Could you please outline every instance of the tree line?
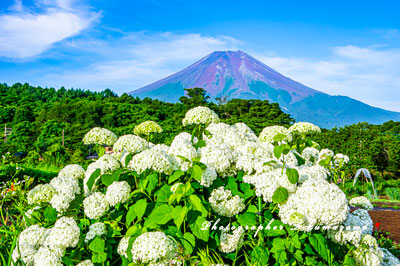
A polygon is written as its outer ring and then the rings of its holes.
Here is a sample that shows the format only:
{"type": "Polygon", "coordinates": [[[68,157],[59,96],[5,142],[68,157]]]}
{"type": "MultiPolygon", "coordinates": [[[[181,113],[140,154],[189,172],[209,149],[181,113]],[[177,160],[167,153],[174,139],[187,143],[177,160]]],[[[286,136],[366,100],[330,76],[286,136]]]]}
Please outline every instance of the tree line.
{"type": "MultiPolygon", "coordinates": [[[[99,92],[77,89],[61,89],[35,87],[28,84],[17,83],[13,85],[0,84],[0,125],[6,125],[12,128],[12,133],[8,138],[8,143],[0,142],[0,155],[8,151],[19,156],[26,162],[35,163],[40,161],[59,166],[69,163],[83,163],[88,154],[89,147],[85,146],[81,141],[86,132],[95,127],[104,127],[110,129],[119,136],[126,134],[132,134],[135,126],[146,120],[153,120],[160,124],[164,132],[153,139],[154,142],[171,142],[174,136],[183,130],[190,131],[190,128],[183,128],[181,122],[187,110],[198,105],[207,106],[215,111],[223,122],[230,124],[244,122],[258,135],[265,126],[278,125],[288,126],[295,122],[291,116],[283,112],[277,103],[271,103],[267,100],[219,99],[211,101],[204,90],[200,88],[186,89],[186,96],[181,97],[178,103],[169,103],[148,98],[142,99],[132,97],[126,94],[119,96],[109,89],[99,92]],[[65,145],[62,147],[62,133],[64,129],[65,145]]],[[[373,125],[366,123],[362,123],[346,126],[342,128],[323,129],[321,134],[315,136],[315,140],[324,148],[332,149],[336,153],[340,152],[348,155],[351,159],[351,167],[353,171],[363,166],[381,173],[388,172],[394,175],[400,171],[400,135],[400,122],[389,121],[381,125],[373,125]]]]}

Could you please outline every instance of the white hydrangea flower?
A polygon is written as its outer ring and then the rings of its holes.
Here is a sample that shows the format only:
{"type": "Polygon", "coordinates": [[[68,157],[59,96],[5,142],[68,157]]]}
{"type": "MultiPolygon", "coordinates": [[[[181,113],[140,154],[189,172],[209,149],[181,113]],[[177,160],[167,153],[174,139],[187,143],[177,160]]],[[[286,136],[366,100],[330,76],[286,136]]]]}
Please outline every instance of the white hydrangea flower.
{"type": "Polygon", "coordinates": [[[341,167],[348,163],[349,161],[349,157],[346,155],[339,153],[335,155],[333,159],[334,159],[334,163],[336,167],[341,167]]]}
{"type": "Polygon", "coordinates": [[[57,248],[63,248],[76,247],[78,243],[80,234],[80,229],[76,222],[73,218],[64,216],[57,220],[46,239],[46,246],[57,248]]]}
{"type": "Polygon", "coordinates": [[[153,147],[153,148],[144,151],[140,153],[135,155],[129,163],[128,168],[135,171],[140,174],[146,170],[151,169],[161,173],[170,174],[176,169],[176,162],[172,156],[161,150],[153,147]]]}
{"type": "Polygon", "coordinates": [[[321,133],[321,129],[317,126],[311,123],[307,122],[296,122],[298,123],[294,123],[289,129],[289,131],[293,134],[298,134],[302,136],[304,136],[311,133],[321,133]]]}
{"type": "Polygon", "coordinates": [[[232,126],[240,136],[242,139],[248,142],[259,142],[259,140],[255,133],[244,123],[236,123],[236,124],[232,126]]]}
{"type": "Polygon", "coordinates": [[[310,147],[308,147],[304,149],[302,153],[302,157],[304,158],[305,162],[306,165],[310,165],[310,166],[314,164],[318,161],[319,157],[319,152],[317,149],[310,147]]]}
{"type": "Polygon", "coordinates": [[[90,260],[84,260],[86,261],[82,261],[75,266],[94,266],[93,262],[90,260]]]}
{"type": "Polygon", "coordinates": [[[138,135],[142,134],[143,135],[149,135],[152,133],[162,133],[163,131],[159,124],[154,121],[145,121],[140,124],[135,126],[134,130],[134,134],[138,135]]]}
{"type": "Polygon", "coordinates": [[[207,168],[203,170],[202,178],[201,179],[200,184],[203,186],[207,187],[211,186],[213,182],[217,177],[217,173],[215,169],[211,166],[207,165],[207,168]]]}
{"type": "Polygon", "coordinates": [[[126,151],[132,154],[135,154],[147,149],[148,149],[149,145],[147,141],[144,139],[138,136],[131,134],[127,134],[129,135],[124,135],[118,138],[113,147],[113,151],[117,151],[121,152],[126,151]]]}
{"type": "Polygon", "coordinates": [[[231,166],[234,162],[234,156],[231,149],[226,145],[222,144],[218,145],[208,145],[208,144],[199,150],[200,158],[201,156],[200,162],[201,162],[215,168],[218,174],[222,176],[227,176],[227,172],[231,166]]]}
{"type": "Polygon", "coordinates": [[[384,259],[384,254],[380,247],[379,247],[377,242],[375,238],[372,236],[367,234],[365,235],[364,235],[359,246],[356,250],[353,251],[353,254],[356,261],[357,265],[364,266],[378,266],[382,265],[383,257],[384,259]]]}
{"type": "Polygon", "coordinates": [[[273,143],[278,137],[279,141],[284,141],[288,142],[292,141],[292,136],[289,130],[286,128],[282,126],[268,126],[270,127],[265,127],[262,131],[259,136],[259,140],[262,142],[273,143]]]}
{"type": "Polygon", "coordinates": [[[303,165],[297,168],[299,175],[299,181],[297,181],[301,184],[305,182],[307,180],[311,178],[312,179],[327,179],[329,172],[329,170],[317,164],[312,166],[303,165]]]}
{"type": "Polygon", "coordinates": [[[51,250],[47,247],[40,247],[37,253],[35,254],[34,259],[34,266],[60,266],[64,265],[61,263],[61,256],[60,256],[51,250]]]}
{"type": "Polygon", "coordinates": [[[228,253],[234,252],[236,249],[240,248],[243,243],[244,234],[244,230],[243,227],[238,227],[238,228],[234,230],[231,234],[223,230],[221,233],[220,240],[220,244],[218,248],[221,252],[228,253]]]}
{"type": "Polygon", "coordinates": [[[111,146],[117,141],[117,136],[111,131],[107,129],[98,127],[94,127],[96,128],[92,128],[88,133],[87,132],[83,139],[84,144],[95,144],[111,146]]]}
{"type": "Polygon", "coordinates": [[[351,206],[355,207],[359,207],[368,211],[373,209],[373,205],[371,203],[369,199],[364,196],[360,196],[358,197],[352,198],[349,203],[351,206]]]}
{"type": "MultiPolygon", "coordinates": [[[[224,123],[212,123],[205,129],[212,134],[211,138],[217,138],[220,142],[225,144],[233,150],[243,145],[244,143],[244,139],[242,139],[240,134],[238,134],[237,130],[229,125],[224,123]]],[[[204,139],[206,140],[210,138],[206,135],[204,135],[204,139]]]]}
{"type": "Polygon", "coordinates": [[[174,140],[169,148],[168,153],[175,156],[179,164],[181,170],[183,171],[187,171],[191,166],[191,160],[195,157],[197,157],[197,152],[190,142],[186,141],[178,141],[174,140]],[[180,158],[183,157],[185,158],[180,158]]]}
{"type": "Polygon", "coordinates": [[[105,197],[102,193],[98,192],[95,192],[89,196],[85,198],[83,202],[84,212],[87,217],[91,219],[96,219],[102,217],[109,209],[109,204],[105,197]]]}
{"type": "Polygon", "coordinates": [[[85,171],[83,167],[77,164],[71,164],[66,166],[62,169],[61,169],[58,175],[60,177],[72,177],[76,179],[83,179],[85,176],[85,171]]]}
{"type": "Polygon", "coordinates": [[[367,211],[362,209],[358,209],[352,213],[349,213],[346,220],[344,221],[343,225],[339,225],[337,229],[328,230],[327,234],[329,238],[338,243],[344,245],[350,243],[358,247],[362,237],[366,234],[372,234],[373,226],[373,222],[370,217],[367,211]]]}
{"type": "Polygon", "coordinates": [[[41,227],[38,225],[32,225],[27,228],[23,231],[20,234],[17,241],[17,245],[13,251],[12,258],[15,262],[20,258],[25,264],[30,265],[33,261],[36,253],[40,247],[48,229],[41,227]]]}
{"type": "Polygon", "coordinates": [[[381,248],[382,254],[383,252],[382,266],[399,266],[400,264],[400,260],[396,257],[388,250],[384,248],[381,248]]]}
{"type": "Polygon", "coordinates": [[[209,201],[214,211],[218,214],[222,216],[229,217],[231,217],[239,213],[244,210],[245,207],[244,200],[237,195],[236,196],[232,196],[232,194],[230,190],[225,190],[224,187],[219,187],[218,189],[214,189],[211,194],[209,198],[209,201]]]}
{"type": "Polygon", "coordinates": [[[115,206],[119,203],[124,203],[128,200],[130,195],[131,189],[130,185],[125,181],[119,181],[121,182],[114,181],[111,185],[107,187],[107,189],[105,197],[108,202],[111,206],[115,206]]]}
{"type": "Polygon", "coordinates": [[[286,203],[280,205],[279,215],[282,221],[287,224],[293,226],[297,229],[303,231],[310,231],[317,226],[326,229],[330,229],[341,224],[347,217],[349,210],[346,196],[340,188],[334,184],[329,183],[323,179],[308,179],[297,189],[296,193],[290,195],[286,203]]]}
{"type": "Polygon", "coordinates": [[[219,118],[217,114],[212,110],[207,107],[199,106],[189,110],[185,115],[184,119],[182,121],[183,126],[185,126],[193,124],[203,124],[207,125],[211,123],[219,123],[219,118]]]}
{"type": "MultiPolygon", "coordinates": [[[[191,138],[192,140],[192,135],[186,132],[182,132],[175,136],[171,144],[171,146],[173,146],[175,142],[187,142],[192,143],[191,138]]],[[[197,137],[194,137],[193,140],[193,144],[196,144],[198,141],[197,137]]]]}
{"type": "Polygon", "coordinates": [[[66,211],[69,207],[70,203],[75,199],[75,194],[80,194],[79,181],[73,177],[63,176],[57,176],[50,181],[50,185],[54,188],[56,192],[50,200],[50,204],[61,214],[66,211]]]}
{"type": "Polygon", "coordinates": [[[328,149],[321,149],[319,153],[319,161],[324,160],[328,158],[331,158],[331,160],[334,156],[334,152],[332,150],[328,149]]]}
{"type": "Polygon", "coordinates": [[[101,222],[98,222],[91,225],[90,224],[89,230],[85,237],[85,242],[88,242],[93,239],[97,236],[101,236],[106,234],[107,233],[106,226],[105,224],[101,222]]]}
{"type": "Polygon", "coordinates": [[[129,243],[130,237],[122,237],[117,248],[117,253],[121,256],[122,256],[126,258],[128,257],[127,255],[127,251],[129,243]]]}
{"type": "Polygon", "coordinates": [[[285,169],[283,173],[281,167],[270,171],[258,173],[254,175],[248,175],[243,177],[243,181],[250,184],[254,185],[256,194],[258,197],[262,196],[265,202],[272,202],[272,197],[274,193],[279,187],[283,187],[287,189],[290,195],[296,191],[297,187],[295,184],[290,183],[286,174],[285,169]]]}
{"type": "Polygon", "coordinates": [[[177,257],[177,246],[173,240],[172,240],[162,232],[146,232],[137,237],[132,246],[131,252],[132,254],[132,259],[134,263],[150,263],[150,265],[169,265],[169,263],[177,257]]]}
{"type": "Polygon", "coordinates": [[[38,185],[29,192],[27,196],[27,200],[29,205],[35,204],[39,204],[43,202],[50,202],[51,199],[56,192],[56,190],[49,184],[42,184],[38,185]]]}
{"type": "Polygon", "coordinates": [[[101,172],[100,175],[113,172],[118,169],[122,167],[121,166],[119,162],[116,158],[111,155],[105,154],[96,161],[90,164],[87,169],[86,171],[84,180],[83,180],[85,196],[87,196],[92,192],[96,191],[97,187],[96,183],[100,176],[96,179],[95,183],[90,192],[87,184],[88,180],[89,180],[91,175],[97,170],[95,169],[100,169],[101,172]]]}

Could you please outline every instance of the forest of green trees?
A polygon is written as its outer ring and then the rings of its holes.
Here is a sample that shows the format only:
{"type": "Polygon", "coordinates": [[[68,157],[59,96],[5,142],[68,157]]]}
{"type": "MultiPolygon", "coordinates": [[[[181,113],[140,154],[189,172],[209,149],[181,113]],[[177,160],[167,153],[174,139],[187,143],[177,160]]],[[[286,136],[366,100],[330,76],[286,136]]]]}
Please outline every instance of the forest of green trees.
{"type": "MultiPolygon", "coordinates": [[[[233,124],[239,122],[243,122],[250,126],[257,135],[265,126],[278,125],[290,126],[295,120],[280,109],[279,105],[268,101],[233,99],[226,102],[220,99],[216,102],[210,101],[202,88],[187,89],[187,96],[181,97],[180,102],[173,104],[147,98],[143,99],[135,98],[125,94],[118,97],[115,93],[108,89],[101,92],[94,92],[77,89],[68,90],[63,87],[59,89],[35,87],[25,84],[18,83],[11,86],[0,84],[0,122],[4,138],[4,127],[12,128],[12,133],[7,138],[7,143],[0,141],[0,155],[8,151],[19,156],[23,162],[34,163],[41,161],[45,163],[60,166],[70,163],[83,163],[88,155],[89,147],[84,145],[81,140],[87,131],[94,127],[103,127],[111,130],[119,136],[125,134],[132,134],[135,125],[147,120],[153,120],[160,124],[164,131],[162,135],[156,137],[153,142],[169,142],[174,135],[183,130],[181,122],[186,111],[195,106],[202,105],[207,106],[215,111],[224,123],[233,124]],[[65,137],[64,147],[62,143],[62,133],[63,129],[65,137]]],[[[355,124],[341,128],[323,129],[322,134],[315,136],[316,141],[324,148],[332,149],[336,153],[340,152],[349,155],[351,163],[350,167],[351,171],[364,167],[371,170],[375,173],[389,175],[392,179],[400,170],[400,135],[400,122],[389,121],[381,125],[373,125],[366,123],[355,124]]]]}

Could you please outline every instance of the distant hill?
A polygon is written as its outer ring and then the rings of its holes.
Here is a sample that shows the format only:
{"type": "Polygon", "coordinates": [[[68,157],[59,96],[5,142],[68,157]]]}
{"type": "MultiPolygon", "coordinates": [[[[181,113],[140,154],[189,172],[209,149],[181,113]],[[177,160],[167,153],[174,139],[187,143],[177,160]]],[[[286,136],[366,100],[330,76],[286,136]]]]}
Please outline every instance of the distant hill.
{"type": "Polygon", "coordinates": [[[141,98],[148,97],[170,102],[177,102],[184,93],[184,88],[200,87],[205,89],[212,99],[221,98],[260,99],[278,103],[284,111],[290,114],[298,121],[308,121],[325,128],[331,128],[335,126],[342,126],[360,122],[366,122],[374,124],[381,124],[389,120],[400,121],[400,113],[377,108],[345,96],[333,96],[310,88],[283,75],[242,51],[220,51],[212,53],[181,71],[137,90],[128,93],[141,98]]]}

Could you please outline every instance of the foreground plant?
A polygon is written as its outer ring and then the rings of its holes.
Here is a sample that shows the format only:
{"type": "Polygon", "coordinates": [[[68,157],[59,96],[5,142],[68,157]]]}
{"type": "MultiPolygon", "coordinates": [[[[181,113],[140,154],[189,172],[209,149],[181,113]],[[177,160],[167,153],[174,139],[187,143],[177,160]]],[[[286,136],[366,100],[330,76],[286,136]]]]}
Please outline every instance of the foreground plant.
{"type": "MultiPolygon", "coordinates": [[[[367,211],[362,209],[349,214],[349,205],[345,195],[336,184],[329,182],[346,161],[344,156],[335,156],[332,151],[318,149],[316,144],[311,141],[310,136],[319,132],[319,128],[309,123],[300,123],[289,129],[274,126],[265,128],[258,138],[243,122],[233,125],[221,124],[215,113],[204,107],[198,107],[188,111],[183,124],[196,124],[192,135],[184,132],[176,136],[169,147],[163,144],[151,145],[141,137],[129,135],[122,136],[114,143],[118,153],[103,156],[88,166],[86,171],[77,165],[65,167],[50,183],[35,187],[27,197],[32,208],[26,218],[27,228],[20,234],[12,253],[14,265],[22,262],[28,265],[202,265],[216,264],[239,265],[357,265],[393,265],[387,262],[398,261],[391,253],[380,248],[372,236],[372,222],[367,211]],[[339,164],[335,164],[335,159],[343,159],[339,164]]],[[[364,201],[361,207],[368,206],[364,201]]]]}

